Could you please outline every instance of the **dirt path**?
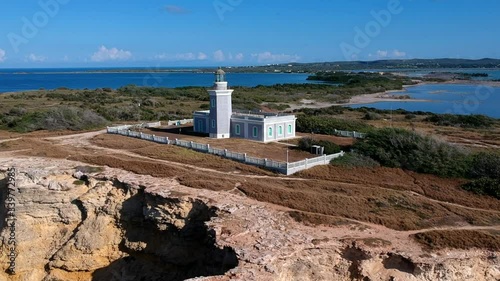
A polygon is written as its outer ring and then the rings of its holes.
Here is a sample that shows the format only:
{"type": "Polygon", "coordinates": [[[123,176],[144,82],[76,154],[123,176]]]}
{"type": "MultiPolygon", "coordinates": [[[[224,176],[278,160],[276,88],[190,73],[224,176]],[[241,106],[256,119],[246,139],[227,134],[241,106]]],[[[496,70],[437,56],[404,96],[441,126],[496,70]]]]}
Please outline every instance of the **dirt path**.
{"type": "MultiPolygon", "coordinates": [[[[249,212],[240,206],[249,206],[249,210],[263,212],[262,217],[271,219],[276,218],[283,218],[283,225],[279,225],[275,233],[286,233],[292,235],[300,230],[319,241],[325,241],[320,247],[338,247],[339,240],[343,243],[374,241],[391,242],[378,247],[390,252],[397,248],[398,253],[405,253],[418,259],[424,253],[420,245],[409,235],[431,231],[460,230],[491,230],[500,231],[500,225],[482,226],[460,225],[456,226],[436,227],[405,231],[398,231],[383,225],[337,216],[322,215],[348,222],[332,226],[325,225],[307,226],[294,221],[288,216],[288,212],[297,210],[279,205],[266,202],[261,202],[246,196],[238,188],[237,183],[233,190],[221,191],[214,191],[187,187],[182,185],[175,179],[158,178],[147,175],[135,174],[131,172],[114,168],[105,168],[106,172],[109,176],[118,177],[122,181],[155,189],[159,192],[166,192],[172,190],[212,199],[220,204],[219,209],[241,212],[242,220],[234,223],[241,224],[241,232],[236,232],[227,238],[227,242],[238,243],[244,240],[254,244],[263,239],[262,232],[266,233],[269,226],[267,221],[258,232],[248,232],[248,226],[256,224],[256,219],[247,216],[249,212]]],[[[176,167],[181,167],[218,175],[227,175],[227,173],[211,169],[143,156],[125,150],[100,147],[91,143],[91,138],[107,132],[102,131],[43,138],[52,145],[67,148],[79,148],[86,149],[88,153],[100,152],[118,156],[122,155],[157,163],[163,163],[176,167]]],[[[415,192],[388,188],[373,185],[359,184],[338,181],[334,184],[367,188],[380,188],[421,197],[440,204],[462,208],[469,210],[486,211],[495,214],[499,211],[468,207],[457,204],[436,200],[415,192]]],[[[18,163],[27,166],[42,161],[46,162],[46,166],[58,163],[62,166],[72,166],[76,164],[65,164],[68,160],[36,157],[10,157],[12,163],[18,163]]],[[[267,179],[293,181],[311,181],[307,178],[232,174],[231,176],[243,180],[247,178],[267,179]]],[[[447,254],[442,258],[463,257],[464,252],[447,250],[447,254]]],[[[0,152],[0,158],[8,159],[12,152],[0,152]]],[[[298,254],[294,252],[290,252],[291,257],[298,254]]],[[[316,212],[308,214],[318,215],[316,212]]],[[[309,247],[307,243],[302,247],[309,247]]],[[[441,257],[432,256],[433,259],[441,257]]],[[[302,237],[299,241],[305,241],[302,237]]]]}
{"type": "MultiPolygon", "coordinates": [[[[226,175],[229,173],[219,171],[214,169],[204,168],[192,165],[186,164],[165,160],[152,158],[124,150],[101,147],[93,144],[89,141],[95,136],[106,133],[106,129],[101,131],[89,132],[78,134],[44,138],[47,140],[52,141],[57,145],[76,147],[83,147],[103,151],[110,154],[121,155],[137,158],[153,162],[163,163],[169,165],[191,169],[203,172],[207,172],[215,174],[226,175]]],[[[422,194],[411,191],[405,191],[377,186],[377,188],[392,191],[406,192],[414,196],[418,196],[430,201],[443,205],[457,207],[469,210],[488,212],[498,214],[500,211],[488,209],[476,208],[430,198],[422,194]]],[[[274,176],[239,174],[233,174],[233,176],[245,178],[262,179],[276,179],[290,181],[308,181],[311,179],[295,177],[274,176]]],[[[360,187],[359,184],[343,182],[336,182],[341,184],[360,187]]],[[[367,186],[367,188],[374,188],[371,186],[367,186]]]]}
{"type": "Polygon", "coordinates": [[[1,143],[7,142],[14,141],[21,139],[22,138],[14,138],[12,139],[6,139],[0,140],[0,144],[1,143]]]}
{"type": "MultiPolygon", "coordinates": [[[[109,148],[98,146],[91,143],[90,141],[93,137],[107,132],[104,130],[95,132],[91,132],[79,134],[62,136],[46,138],[46,140],[53,141],[55,145],[91,148],[97,150],[104,151],[109,154],[122,155],[133,157],[153,162],[157,162],[167,164],[174,166],[186,168],[203,172],[207,172],[215,174],[226,175],[229,173],[220,171],[214,169],[204,168],[188,164],[153,158],[145,156],[125,150],[109,148]]],[[[295,181],[305,181],[309,179],[288,177],[241,174],[234,174],[234,176],[258,179],[264,179],[268,178],[295,181]]]]}

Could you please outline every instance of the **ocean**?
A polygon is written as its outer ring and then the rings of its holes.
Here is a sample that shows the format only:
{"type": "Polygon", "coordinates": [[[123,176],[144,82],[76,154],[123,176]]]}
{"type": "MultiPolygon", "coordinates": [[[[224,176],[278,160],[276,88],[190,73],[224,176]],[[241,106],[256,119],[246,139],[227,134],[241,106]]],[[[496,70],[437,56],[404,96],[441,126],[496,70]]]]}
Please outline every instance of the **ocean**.
{"type": "MultiPolygon", "coordinates": [[[[0,93],[44,89],[54,89],[63,87],[75,89],[116,88],[132,84],[139,86],[170,87],[198,86],[209,87],[213,85],[214,75],[210,73],[178,72],[170,73],[164,73],[146,72],[142,73],[110,72],[94,72],[100,69],[0,69],[0,93]]],[[[227,79],[230,86],[247,86],[251,87],[259,85],[269,85],[289,83],[308,83],[307,78],[309,74],[267,73],[227,73],[227,79]]]]}
{"type": "Polygon", "coordinates": [[[359,105],[352,105],[353,108],[366,107],[371,107],[379,109],[404,109],[410,111],[426,111],[436,113],[465,114],[481,114],[496,118],[500,118],[500,87],[494,87],[482,85],[443,84],[442,84],[426,84],[407,87],[405,91],[390,94],[397,95],[408,95],[414,99],[430,100],[421,102],[403,100],[399,101],[381,102],[359,105]]]}
{"type": "MultiPolygon", "coordinates": [[[[199,86],[208,87],[213,85],[214,76],[210,73],[183,72],[161,73],[97,72],[103,69],[78,69],[0,69],[0,93],[44,89],[53,89],[64,87],[74,89],[117,88],[132,84],[139,86],[170,87],[199,86]]],[[[402,100],[394,102],[380,102],[369,104],[355,105],[351,107],[372,107],[380,109],[396,109],[400,108],[411,111],[427,111],[437,113],[470,114],[483,114],[500,119],[500,87],[488,87],[473,85],[443,84],[429,84],[409,87],[398,94],[409,95],[415,99],[431,100],[427,102],[411,102],[402,100]]],[[[310,83],[306,80],[309,74],[267,73],[227,73],[227,79],[230,86],[246,86],[251,87],[259,85],[269,85],[291,83],[310,83]]],[[[500,78],[500,71],[492,70],[488,72],[491,78],[500,78]]],[[[472,69],[467,72],[487,72],[483,69],[472,69]]]]}

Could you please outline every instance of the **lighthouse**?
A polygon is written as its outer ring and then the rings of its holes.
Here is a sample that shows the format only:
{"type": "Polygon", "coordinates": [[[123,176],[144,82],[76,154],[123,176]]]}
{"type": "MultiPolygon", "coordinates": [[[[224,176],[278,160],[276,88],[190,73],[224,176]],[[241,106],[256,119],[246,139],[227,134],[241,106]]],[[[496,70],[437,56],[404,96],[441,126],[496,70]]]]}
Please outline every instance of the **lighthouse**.
{"type": "Polygon", "coordinates": [[[233,91],[234,90],[228,89],[228,84],[226,80],[225,73],[220,67],[215,74],[215,80],[213,88],[208,91],[210,100],[209,127],[209,137],[218,139],[223,138],[230,138],[231,130],[232,102],[231,96],[233,91]]]}

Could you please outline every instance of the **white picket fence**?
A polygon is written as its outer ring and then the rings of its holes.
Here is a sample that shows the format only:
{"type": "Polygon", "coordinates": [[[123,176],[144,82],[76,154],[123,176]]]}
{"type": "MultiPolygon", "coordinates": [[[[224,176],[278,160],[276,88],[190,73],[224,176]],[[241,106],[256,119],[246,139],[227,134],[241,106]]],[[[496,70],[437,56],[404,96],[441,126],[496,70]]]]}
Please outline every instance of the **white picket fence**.
{"type": "Polygon", "coordinates": [[[361,139],[366,137],[366,135],[367,134],[354,131],[346,131],[336,130],[335,128],[334,133],[335,135],[339,136],[348,137],[357,138],[361,139]]]}
{"type": "Polygon", "coordinates": [[[193,123],[193,119],[181,119],[183,120],[178,120],[168,121],[168,126],[172,126],[177,125],[175,126],[188,124],[190,123],[193,123]]]}
{"type": "Polygon", "coordinates": [[[152,141],[158,143],[174,145],[191,149],[201,152],[216,155],[245,163],[270,169],[286,175],[290,175],[299,171],[311,168],[315,166],[329,164],[331,160],[345,155],[343,151],[337,154],[323,155],[315,158],[307,159],[295,162],[280,162],[265,158],[248,157],[246,153],[240,153],[229,151],[226,149],[213,148],[208,144],[202,144],[190,141],[176,139],[172,140],[167,137],[164,137],[147,134],[130,130],[131,126],[121,126],[117,127],[107,127],[107,133],[111,134],[115,134],[137,138],[152,141]]]}

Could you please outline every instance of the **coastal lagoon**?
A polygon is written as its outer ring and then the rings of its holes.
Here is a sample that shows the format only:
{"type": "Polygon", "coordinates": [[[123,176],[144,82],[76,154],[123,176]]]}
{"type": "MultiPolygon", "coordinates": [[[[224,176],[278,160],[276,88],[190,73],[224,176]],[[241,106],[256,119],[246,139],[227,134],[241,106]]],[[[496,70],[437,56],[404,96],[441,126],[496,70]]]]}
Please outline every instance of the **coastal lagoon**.
{"type": "MultiPolygon", "coordinates": [[[[0,72],[0,93],[44,89],[56,89],[62,87],[74,89],[117,88],[132,84],[139,86],[166,87],[184,87],[193,86],[210,87],[213,83],[213,73],[181,72],[122,72],[118,69],[114,72],[103,72],[99,69],[3,69],[0,72]]],[[[496,87],[468,84],[423,84],[425,85],[410,86],[403,91],[392,94],[410,95],[412,99],[427,100],[422,102],[412,101],[384,101],[368,104],[352,105],[351,107],[359,108],[364,106],[382,109],[396,109],[400,108],[410,111],[427,111],[437,113],[468,114],[483,114],[500,119],[500,87],[496,87]]],[[[309,74],[269,73],[231,73],[227,75],[230,86],[244,86],[253,87],[259,85],[314,83],[318,82],[306,80],[309,74]]],[[[472,71],[480,72],[479,68],[472,71]]],[[[490,73],[491,76],[496,75],[496,73],[490,73]]]]}
{"type": "Polygon", "coordinates": [[[367,107],[371,107],[379,109],[393,110],[401,108],[410,111],[426,111],[436,113],[467,114],[481,114],[496,118],[500,118],[500,87],[494,87],[485,85],[461,84],[425,84],[421,85],[407,87],[404,91],[392,93],[394,95],[409,95],[412,99],[427,100],[422,102],[416,101],[383,101],[374,103],[349,106],[354,108],[367,107]]]}
{"type": "MultiPolygon", "coordinates": [[[[44,89],[56,89],[62,87],[74,89],[87,89],[103,88],[107,87],[116,89],[128,85],[133,84],[138,86],[167,87],[173,88],[178,87],[194,86],[209,87],[213,85],[214,78],[212,73],[180,72],[135,72],[103,72],[99,69],[26,69],[5,70],[0,70],[0,93],[44,89]]],[[[259,85],[269,85],[291,83],[291,84],[310,83],[306,80],[309,74],[273,73],[229,73],[227,76],[230,86],[246,86],[251,87],[259,85]]]]}

